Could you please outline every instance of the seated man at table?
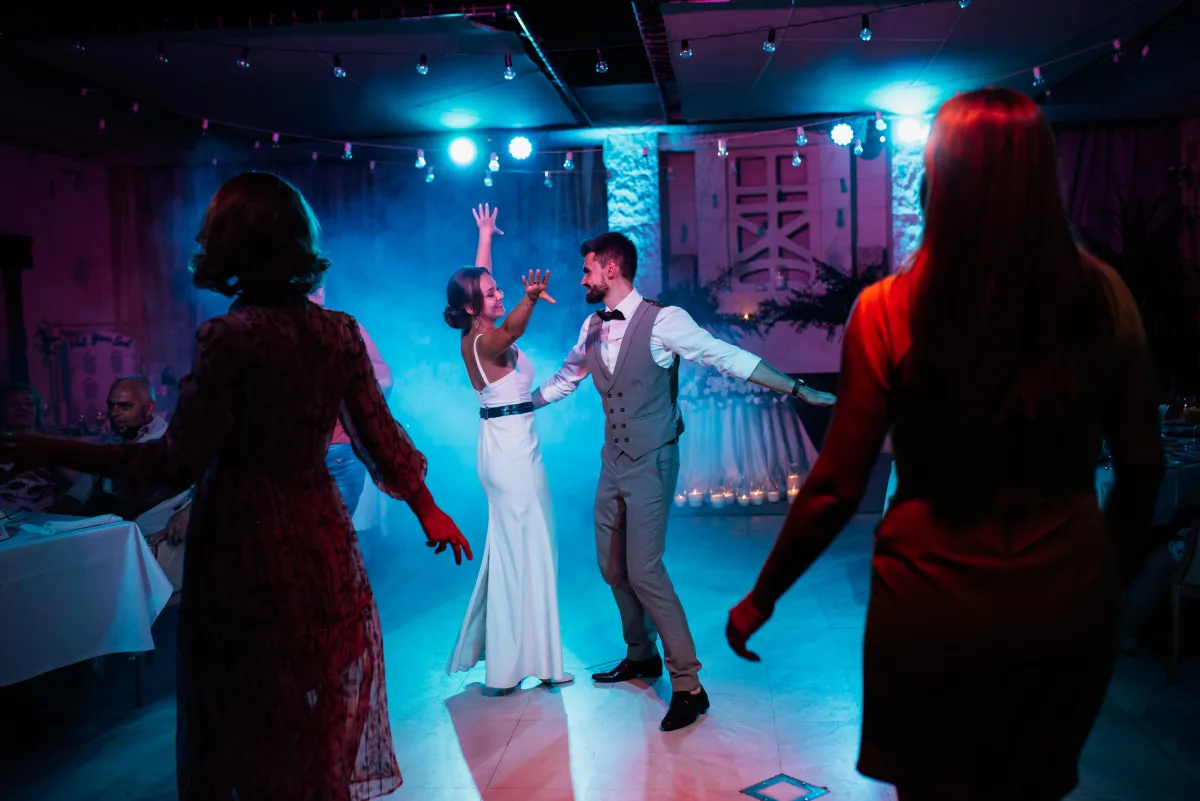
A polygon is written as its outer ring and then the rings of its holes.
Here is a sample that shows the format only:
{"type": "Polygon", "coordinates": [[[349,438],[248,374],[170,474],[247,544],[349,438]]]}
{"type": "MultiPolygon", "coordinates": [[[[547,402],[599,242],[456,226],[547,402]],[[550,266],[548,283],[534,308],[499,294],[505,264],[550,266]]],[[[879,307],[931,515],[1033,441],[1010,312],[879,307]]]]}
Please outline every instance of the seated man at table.
{"type": "MultiPolygon", "coordinates": [[[[123,497],[115,492],[109,479],[82,473],[52,511],[61,514],[84,516],[115,514],[136,523],[153,546],[157,560],[177,591],[181,588],[184,551],[183,535],[190,510],[191,488],[147,510],[141,508],[136,499],[123,497]]],[[[167,423],[155,414],[155,392],[150,382],[142,376],[119,378],[110,389],[107,400],[108,419],[111,431],[109,441],[115,443],[145,442],[161,438],[167,430],[167,423]]]]}
{"type": "MultiPolygon", "coordinates": [[[[57,499],[71,484],[71,478],[66,472],[56,468],[41,468],[33,470],[19,470],[16,465],[0,464],[0,511],[46,512],[56,503],[57,499]]],[[[0,389],[0,431],[31,433],[41,431],[42,399],[32,387],[24,384],[14,384],[0,389]]]]}

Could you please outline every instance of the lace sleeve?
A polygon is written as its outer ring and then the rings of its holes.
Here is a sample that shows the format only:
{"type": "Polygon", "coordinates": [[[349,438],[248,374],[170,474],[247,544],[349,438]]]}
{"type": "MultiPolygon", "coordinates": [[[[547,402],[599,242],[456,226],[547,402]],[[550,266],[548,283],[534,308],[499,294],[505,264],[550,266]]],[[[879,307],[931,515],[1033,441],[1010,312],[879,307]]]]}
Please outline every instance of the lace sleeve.
{"type": "Polygon", "coordinates": [[[367,468],[373,480],[380,490],[399,500],[408,500],[423,487],[427,467],[425,457],[416,447],[402,426],[393,418],[376,378],[358,324],[350,318],[349,357],[352,375],[343,400],[339,418],[356,454],[367,468]]]}

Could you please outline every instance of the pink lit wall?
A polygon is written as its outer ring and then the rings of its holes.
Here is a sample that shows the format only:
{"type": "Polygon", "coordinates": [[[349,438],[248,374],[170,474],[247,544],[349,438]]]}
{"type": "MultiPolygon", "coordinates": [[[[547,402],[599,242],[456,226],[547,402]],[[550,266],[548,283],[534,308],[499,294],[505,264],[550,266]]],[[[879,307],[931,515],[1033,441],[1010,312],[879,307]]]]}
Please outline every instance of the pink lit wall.
{"type": "MultiPolygon", "coordinates": [[[[49,370],[37,347],[37,329],[44,321],[72,325],[114,326],[114,302],[107,171],[100,167],[0,144],[0,175],[4,175],[0,197],[0,233],[32,236],[35,268],[23,275],[23,292],[31,382],[48,397],[49,370]]],[[[0,325],[0,381],[10,380],[4,328],[0,325]]]]}
{"type": "MultiPolygon", "coordinates": [[[[662,157],[670,170],[665,199],[663,243],[671,256],[694,255],[701,283],[712,279],[720,270],[740,260],[736,193],[752,203],[762,203],[766,207],[756,218],[754,209],[749,209],[748,220],[775,214],[807,217],[805,230],[793,239],[815,258],[848,270],[851,263],[850,197],[850,154],[847,148],[836,146],[823,134],[810,132],[808,145],[800,150],[803,166],[793,169],[789,163],[796,148],[794,132],[747,135],[730,134],[727,139],[728,157],[718,156],[716,135],[662,143],[662,157]],[[782,159],[781,181],[803,188],[802,210],[782,211],[773,207],[774,190],[764,192],[761,200],[730,176],[739,164],[760,171],[782,159]]],[[[763,338],[749,337],[740,343],[784,371],[803,373],[837,372],[840,366],[841,334],[829,341],[824,331],[811,329],[798,334],[788,325],[779,325],[763,338]]],[[[887,154],[881,154],[876,160],[858,160],[858,246],[860,267],[878,258],[884,248],[891,248],[891,189],[887,154]]],[[[723,299],[723,311],[741,313],[772,297],[783,301],[789,291],[775,288],[773,267],[764,264],[767,270],[740,282],[723,299]]],[[[802,288],[811,274],[811,262],[799,272],[788,273],[788,288],[802,288]]]]}

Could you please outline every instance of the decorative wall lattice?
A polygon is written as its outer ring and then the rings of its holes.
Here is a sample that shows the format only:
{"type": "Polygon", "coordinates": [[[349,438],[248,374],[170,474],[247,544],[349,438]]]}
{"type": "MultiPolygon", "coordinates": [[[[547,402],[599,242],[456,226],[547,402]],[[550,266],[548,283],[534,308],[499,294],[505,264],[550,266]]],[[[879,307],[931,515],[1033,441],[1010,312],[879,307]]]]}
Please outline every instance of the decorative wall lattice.
{"type": "Polygon", "coordinates": [[[740,283],[766,285],[781,289],[806,285],[813,279],[812,233],[815,187],[810,186],[808,159],[803,159],[797,167],[793,165],[794,151],[775,148],[755,148],[730,152],[727,178],[730,261],[735,267],[735,277],[740,283]]]}

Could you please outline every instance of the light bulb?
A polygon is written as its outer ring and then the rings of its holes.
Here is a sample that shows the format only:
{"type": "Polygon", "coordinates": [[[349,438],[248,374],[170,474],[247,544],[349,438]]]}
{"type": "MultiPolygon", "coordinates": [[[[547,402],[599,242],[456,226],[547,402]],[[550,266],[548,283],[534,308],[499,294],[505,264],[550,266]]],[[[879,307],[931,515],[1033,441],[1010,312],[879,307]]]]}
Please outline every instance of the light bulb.
{"type": "Polygon", "coordinates": [[[796,129],[796,142],[797,146],[802,147],[806,146],[808,142],[807,136],[802,126],[796,129]]]}
{"type": "Polygon", "coordinates": [[[971,4],[971,0],[958,0],[958,4],[961,9],[965,9],[971,4]]]}
{"type": "Polygon", "coordinates": [[[774,28],[770,28],[767,38],[762,45],[763,52],[771,53],[776,51],[776,32],[774,28]]]}
{"type": "Polygon", "coordinates": [[[347,74],[346,70],[342,67],[342,59],[340,54],[335,54],[333,60],[333,73],[336,78],[345,78],[347,74]]]}
{"type": "Polygon", "coordinates": [[[802,158],[798,150],[796,150],[793,155],[792,164],[793,167],[797,167],[801,166],[802,162],[802,158]]]}
{"type": "Polygon", "coordinates": [[[553,182],[549,171],[544,171],[544,185],[548,188],[553,188],[553,182]]]}
{"type": "Polygon", "coordinates": [[[131,113],[134,117],[137,115],[140,109],[140,105],[138,101],[133,101],[131,108],[131,113]]]}
{"type": "Polygon", "coordinates": [[[211,160],[211,163],[214,167],[218,166],[218,158],[217,156],[213,156],[211,160]]]}
{"type": "Polygon", "coordinates": [[[244,47],[239,58],[235,62],[237,67],[244,69],[250,68],[251,64],[249,58],[250,49],[248,47],[244,47]]]}
{"type": "Polygon", "coordinates": [[[574,169],[574,165],[572,157],[573,155],[572,151],[567,151],[565,157],[563,164],[563,169],[569,171],[574,169]]]}
{"type": "Polygon", "coordinates": [[[728,152],[726,143],[726,139],[722,138],[718,138],[718,156],[722,158],[726,158],[728,156],[728,152]]]}
{"type": "Polygon", "coordinates": [[[861,141],[855,138],[853,145],[853,152],[855,156],[861,156],[864,151],[861,141]]]}
{"type": "Polygon", "coordinates": [[[165,44],[159,41],[158,45],[157,54],[155,58],[156,62],[163,64],[167,64],[169,60],[166,54],[165,44]]]}
{"type": "Polygon", "coordinates": [[[1112,57],[1112,61],[1115,65],[1120,62],[1122,55],[1122,45],[1120,39],[1113,39],[1113,46],[1114,52],[1112,57]]]}
{"type": "Polygon", "coordinates": [[[498,171],[500,168],[500,166],[497,153],[493,152],[491,155],[488,165],[489,171],[494,172],[498,171]]]}
{"type": "Polygon", "coordinates": [[[435,179],[434,171],[433,167],[429,167],[426,174],[425,181],[428,183],[432,183],[435,179]]]}
{"type": "Polygon", "coordinates": [[[343,160],[350,160],[353,158],[352,147],[352,143],[346,142],[344,146],[342,157],[343,160]]]}
{"type": "Polygon", "coordinates": [[[681,43],[679,54],[680,58],[692,58],[693,52],[689,45],[689,41],[685,38],[681,43]]]}
{"type": "Polygon", "coordinates": [[[609,68],[606,62],[603,58],[600,49],[596,50],[597,61],[595,68],[595,72],[602,74],[607,72],[609,68]]]}
{"type": "Polygon", "coordinates": [[[485,173],[485,177],[483,182],[486,187],[492,187],[494,182],[490,171],[485,173]]]}
{"type": "Polygon", "coordinates": [[[886,130],[888,126],[886,121],[883,117],[882,112],[877,111],[875,114],[875,126],[876,130],[881,131],[886,130]]]}
{"type": "Polygon", "coordinates": [[[314,163],[318,161],[319,156],[318,152],[314,151],[311,154],[311,159],[314,163]]]}
{"type": "Polygon", "coordinates": [[[201,119],[201,131],[202,135],[206,136],[208,132],[209,128],[209,119],[201,119]]]}
{"type": "Polygon", "coordinates": [[[428,74],[429,68],[426,54],[422,53],[419,58],[416,68],[417,72],[422,75],[428,74]]]}
{"type": "Polygon", "coordinates": [[[865,42],[870,41],[872,37],[872,33],[869,22],[869,15],[865,14],[861,14],[861,22],[860,39],[865,42]]]}
{"type": "Polygon", "coordinates": [[[1041,72],[1040,66],[1035,66],[1033,69],[1033,87],[1040,87],[1044,85],[1045,81],[1041,72]]]}
{"type": "Polygon", "coordinates": [[[280,135],[277,131],[272,134],[272,148],[278,149],[280,145],[280,135]]]}
{"type": "Polygon", "coordinates": [[[77,39],[74,43],[73,48],[76,52],[83,52],[86,48],[82,41],[77,39]]]}
{"type": "Polygon", "coordinates": [[[369,163],[369,171],[374,172],[376,167],[376,163],[375,160],[370,160],[369,163]]]}
{"type": "Polygon", "coordinates": [[[513,80],[516,76],[515,70],[513,68],[511,54],[505,53],[505,67],[503,75],[506,80],[513,80]]]}
{"type": "Polygon", "coordinates": [[[415,167],[418,169],[423,169],[426,165],[426,161],[423,149],[418,149],[417,153],[417,157],[415,163],[415,167]]]}

